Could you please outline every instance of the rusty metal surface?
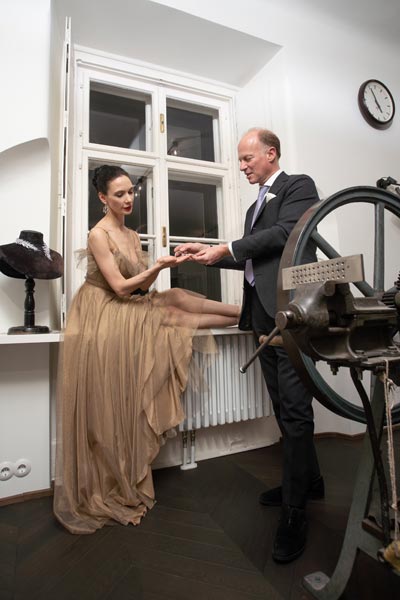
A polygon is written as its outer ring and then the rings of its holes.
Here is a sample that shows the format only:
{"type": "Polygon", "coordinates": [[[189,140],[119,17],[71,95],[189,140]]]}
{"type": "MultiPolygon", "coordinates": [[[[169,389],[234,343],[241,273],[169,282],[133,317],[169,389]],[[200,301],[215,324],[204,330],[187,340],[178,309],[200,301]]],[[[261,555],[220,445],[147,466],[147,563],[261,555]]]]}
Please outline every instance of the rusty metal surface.
{"type": "Polygon", "coordinates": [[[342,283],[357,282],[364,280],[364,271],[363,256],[359,254],[357,255],[342,257],[301,265],[284,268],[282,271],[282,289],[285,290],[295,289],[301,285],[307,283],[326,282],[330,281],[342,283]]]}

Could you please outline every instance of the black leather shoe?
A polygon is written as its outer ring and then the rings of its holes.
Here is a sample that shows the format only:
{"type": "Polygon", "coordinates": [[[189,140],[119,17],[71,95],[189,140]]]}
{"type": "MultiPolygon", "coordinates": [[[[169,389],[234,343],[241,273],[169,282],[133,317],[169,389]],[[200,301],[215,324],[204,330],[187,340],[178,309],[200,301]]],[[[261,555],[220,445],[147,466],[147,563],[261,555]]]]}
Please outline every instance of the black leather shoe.
{"type": "Polygon", "coordinates": [[[272,556],[274,560],[279,563],[287,563],[292,561],[301,555],[305,548],[307,529],[305,510],[300,508],[282,505],[281,515],[274,542],[272,556]]]}
{"type": "MultiPolygon", "coordinates": [[[[259,502],[264,505],[269,506],[282,506],[282,486],[277,487],[262,493],[259,498],[259,502]]],[[[310,489],[307,496],[309,500],[316,500],[323,499],[325,495],[324,481],[322,476],[320,476],[313,481],[310,489]]]]}

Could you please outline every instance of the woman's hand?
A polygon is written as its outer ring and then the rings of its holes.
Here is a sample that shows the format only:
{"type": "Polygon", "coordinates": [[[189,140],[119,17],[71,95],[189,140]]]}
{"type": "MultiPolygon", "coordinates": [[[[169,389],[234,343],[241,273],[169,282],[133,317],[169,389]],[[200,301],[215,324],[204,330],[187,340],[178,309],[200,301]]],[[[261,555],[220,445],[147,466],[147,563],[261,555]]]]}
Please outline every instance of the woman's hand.
{"type": "Polygon", "coordinates": [[[192,258],[190,254],[186,254],[181,256],[170,256],[170,255],[159,257],[156,262],[156,265],[161,269],[169,268],[174,267],[178,265],[191,259],[192,258]]]}

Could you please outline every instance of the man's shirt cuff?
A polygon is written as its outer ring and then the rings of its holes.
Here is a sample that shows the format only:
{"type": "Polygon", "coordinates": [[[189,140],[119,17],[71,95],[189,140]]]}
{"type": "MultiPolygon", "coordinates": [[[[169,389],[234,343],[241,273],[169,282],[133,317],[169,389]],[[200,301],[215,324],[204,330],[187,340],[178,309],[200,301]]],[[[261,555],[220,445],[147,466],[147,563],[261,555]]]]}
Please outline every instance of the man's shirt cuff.
{"type": "Polygon", "coordinates": [[[234,243],[232,242],[228,242],[227,245],[230,253],[235,261],[236,263],[237,261],[237,260],[234,254],[232,244],[234,243]]]}

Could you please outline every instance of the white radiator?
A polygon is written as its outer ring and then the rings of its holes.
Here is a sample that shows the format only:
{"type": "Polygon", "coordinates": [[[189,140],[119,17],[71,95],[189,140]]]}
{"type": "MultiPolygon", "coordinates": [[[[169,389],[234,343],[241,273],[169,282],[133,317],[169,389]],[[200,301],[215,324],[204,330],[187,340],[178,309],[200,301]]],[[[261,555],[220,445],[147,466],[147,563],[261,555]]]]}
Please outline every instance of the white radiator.
{"type": "Polygon", "coordinates": [[[182,399],[186,417],[178,428],[182,432],[183,446],[183,452],[182,469],[195,468],[195,433],[197,429],[263,417],[271,415],[271,407],[269,395],[262,374],[258,359],[250,366],[245,374],[240,373],[239,367],[247,361],[254,351],[255,347],[252,333],[229,329],[220,335],[215,334],[218,350],[218,354],[211,362],[210,366],[205,367],[203,363],[203,355],[195,353],[193,358],[196,362],[204,376],[205,381],[199,389],[195,391],[188,388],[185,392],[182,399]],[[190,453],[188,449],[188,431],[190,435],[190,453]]]}

